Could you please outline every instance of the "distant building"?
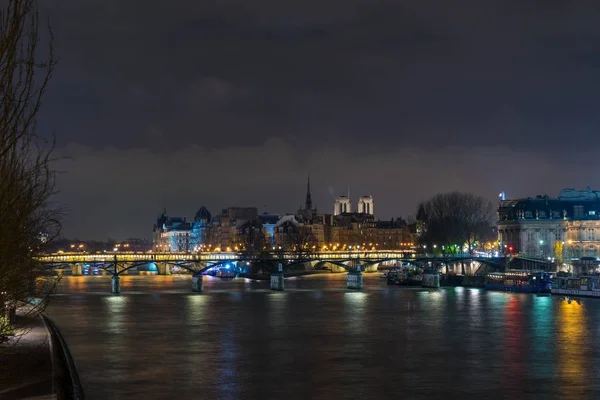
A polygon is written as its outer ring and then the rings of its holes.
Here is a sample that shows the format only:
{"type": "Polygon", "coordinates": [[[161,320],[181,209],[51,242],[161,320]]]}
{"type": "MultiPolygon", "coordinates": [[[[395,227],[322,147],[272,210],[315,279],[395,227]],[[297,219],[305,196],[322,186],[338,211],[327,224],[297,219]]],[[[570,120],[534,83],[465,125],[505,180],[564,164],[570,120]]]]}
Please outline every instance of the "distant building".
{"type": "Polygon", "coordinates": [[[308,178],[304,203],[294,214],[281,215],[264,213],[259,215],[256,207],[230,207],[213,216],[203,205],[197,212],[193,220],[188,222],[185,217],[170,217],[165,211],[158,217],[153,229],[153,250],[178,252],[183,251],[248,251],[249,246],[256,252],[257,243],[264,244],[264,250],[274,249],[289,249],[300,246],[313,250],[384,249],[402,249],[410,251],[414,243],[413,235],[405,222],[401,219],[386,221],[377,220],[374,213],[374,200],[371,195],[359,197],[356,211],[352,211],[350,197],[340,196],[334,201],[334,214],[321,214],[312,200],[310,181],[308,178]]]}
{"type": "Polygon", "coordinates": [[[186,221],[186,217],[169,217],[165,209],[158,218],[153,229],[153,251],[160,251],[183,252],[190,250],[192,224],[186,221]]]}
{"type": "Polygon", "coordinates": [[[358,203],[357,212],[361,214],[374,215],[373,200],[372,195],[367,195],[369,196],[364,196],[360,197],[358,203]]]}
{"type": "Polygon", "coordinates": [[[152,245],[147,239],[135,238],[129,238],[120,243],[119,244],[121,249],[123,250],[137,252],[146,252],[152,249],[152,245]]]}
{"type": "Polygon", "coordinates": [[[211,225],[212,221],[211,214],[205,206],[201,206],[195,215],[190,234],[190,245],[188,250],[195,251],[205,250],[203,249],[209,242],[209,237],[211,233],[211,225]]]}
{"type": "Polygon", "coordinates": [[[299,240],[294,240],[294,235],[305,236],[310,233],[310,238],[304,238],[306,243],[314,243],[315,249],[326,250],[371,249],[375,248],[384,249],[402,249],[410,251],[414,245],[414,237],[406,223],[401,219],[386,221],[380,221],[375,218],[374,211],[374,201],[371,195],[359,197],[357,208],[353,213],[350,198],[346,196],[338,196],[334,203],[334,214],[320,214],[316,207],[312,208],[310,181],[307,187],[305,207],[300,209],[297,213],[283,216],[275,227],[275,241],[277,246],[287,250],[299,240]]]}
{"type": "Polygon", "coordinates": [[[346,196],[338,196],[335,201],[334,206],[334,214],[335,216],[340,215],[347,213],[351,213],[352,211],[350,199],[346,196]]]}
{"type": "Polygon", "coordinates": [[[189,221],[184,217],[172,217],[167,214],[166,210],[158,217],[153,230],[153,242],[152,247],[154,251],[186,252],[191,251],[210,251],[214,250],[231,251],[237,251],[241,249],[248,233],[248,226],[255,230],[259,229],[265,236],[265,242],[273,246],[275,238],[274,231],[279,215],[266,213],[259,216],[256,207],[231,207],[224,209],[217,215],[213,217],[207,208],[202,205],[196,213],[193,221],[189,221]]]}
{"type": "Polygon", "coordinates": [[[501,201],[498,211],[498,242],[502,253],[517,253],[524,256],[561,259],[566,259],[586,257],[600,257],[600,191],[564,189],[557,198],[551,198],[547,196],[501,201]]]}
{"type": "Polygon", "coordinates": [[[275,246],[275,229],[276,225],[280,218],[279,214],[272,214],[264,213],[259,215],[259,219],[263,227],[264,232],[266,236],[267,241],[271,246],[275,246]]]}

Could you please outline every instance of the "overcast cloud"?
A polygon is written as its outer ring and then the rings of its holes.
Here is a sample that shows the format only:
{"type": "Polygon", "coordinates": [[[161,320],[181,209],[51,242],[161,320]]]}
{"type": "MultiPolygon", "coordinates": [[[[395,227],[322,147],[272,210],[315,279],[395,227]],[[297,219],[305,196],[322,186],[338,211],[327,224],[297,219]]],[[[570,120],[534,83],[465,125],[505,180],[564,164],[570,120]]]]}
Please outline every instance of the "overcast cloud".
{"type": "Polygon", "coordinates": [[[61,164],[59,199],[70,209],[64,235],[91,238],[150,236],[153,220],[163,206],[171,213],[190,216],[205,203],[212,212],[231,205],[256,205],[262,211],[293,212],[303,200],[307,173],[311,174],[313,197],[322,211],[331,211],[332,196],[345,193],[349,184],[352,195],[374,194],[376,214],[382,218],[412,214],[417,201],[442,190],[468,190],[493,198],[503,189],[509,197],[557,193],[563,186],[599,186],[594,150],[600,145],[599,120],[600,7],[595,2],[529,1],[385,1],[196,1],[57,1],[45,2],[55,35],[55,47],[61,59],[40,115],[40,129],[56,132],[61,153],[75,158],[61,164]]]}

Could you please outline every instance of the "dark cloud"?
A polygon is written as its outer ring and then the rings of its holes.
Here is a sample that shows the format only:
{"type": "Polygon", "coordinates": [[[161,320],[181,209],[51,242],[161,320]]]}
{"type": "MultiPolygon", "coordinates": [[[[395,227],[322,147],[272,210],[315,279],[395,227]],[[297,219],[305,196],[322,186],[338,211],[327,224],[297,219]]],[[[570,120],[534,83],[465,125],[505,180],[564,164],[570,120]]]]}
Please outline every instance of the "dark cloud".
{"type": "Polygon", "coordinates": [[[487,194],[512,185],[516,193],[529,194],[521,189],[557,191],[561,185],[593,184],[597,182],[575,163],[565,170],[564,151],[572,154],[600,146],[598,131],[600,8],[594,2],[524,1],[376,1],[368,0],[282,2],[227,0],[216,2],[153,1],[59,1],[46,4],[55,35],[55,45],[61,60],[44,105],[40,127],[57,132],[59,145],[77,159],[66,166],[60,184],[72,213],[66,227],[69,234],[90,234],[98,222],[107,224],[93,235],[144,234],[144,222],[164,205],[189,215],[203,201],[214,209],[233,204],[266,204],[270,210],[291,211],[299,205],[306,172],[313,171],[325,195],[329,186],[343,189],[348,182],[358,190],[372,191],[385,217],[410,212],[419,198],[443,189],[461,188],[487,194]],[[79,189],[92,182],[104,189],[77,195],[79,189]],[[394,177],[410,177],[413,187],[407,188],[394,177]],[[119,222],[107,223],[110,214],[119,215],[119,222]],[[529,169],[515,171],[515,164],[529,169]]]}
{"type": "Polygon", "coordinates": [[[214,213],[229,206],[255,205],[262,212],[293,212],[304,203],[307,174],[311,174],[312,198],[322,212],[331,212],[334,198],[350,191],[354,205],[360,195],[370,194],[374,196],[376,214],[383,219],[414,214],[417,202],[441,191],[466,190],[494,200],[500,191],[505,191],[510,198],[548,193],[555,196],[564,187],[584,187],[595,180],[600,164],[592,152],[582,155],[585,162],[560,160],[534,152],[516,152],[504,147],[451,147],[434,150],[408,148],[390,150],[382,155],[367,152],[353,155],[343,147],[317,147],[308,153],[299,153],[292,144],[273,138],[262,145],[208,149],[193,145],[181,150],[167,153],[145,149],[95,149],[78,145],[67,146],[64,150],[66,154],[77,154],[77,159],[63,161],[59,167],[70,172],[59,176],[61,191],[58,199],[70,206],[65,233],[71,236],[96,238],[136,236],[149,237],[154,219],[164,206],[171,214],[191,217],[202,204],[214,213]]]}

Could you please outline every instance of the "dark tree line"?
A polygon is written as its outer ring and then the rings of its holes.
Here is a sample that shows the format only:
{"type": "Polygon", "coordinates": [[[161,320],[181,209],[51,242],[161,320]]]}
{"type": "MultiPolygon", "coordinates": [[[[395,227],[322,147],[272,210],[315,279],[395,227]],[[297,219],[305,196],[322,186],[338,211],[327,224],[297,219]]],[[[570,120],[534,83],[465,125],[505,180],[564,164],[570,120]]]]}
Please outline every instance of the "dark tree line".
{"type": "Polygon", "coordinates": [[[482,197],[470,193],[451,192],[438,194],[418,206],[417,220],[420,243],[430,249],[435,245],[438,250],[445,254],[462,252],[462,247],[467,246],[471,254],[475,244],[490,240],[494,237],[493,227],[494,209],[492,203],[482,197]]]}

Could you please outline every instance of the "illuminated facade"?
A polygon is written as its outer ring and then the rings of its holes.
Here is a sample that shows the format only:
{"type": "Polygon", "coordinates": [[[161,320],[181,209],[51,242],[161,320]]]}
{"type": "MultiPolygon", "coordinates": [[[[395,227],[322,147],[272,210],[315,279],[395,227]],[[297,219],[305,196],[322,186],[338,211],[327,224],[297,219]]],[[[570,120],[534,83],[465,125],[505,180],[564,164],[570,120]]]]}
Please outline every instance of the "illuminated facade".
{"type": "Polygon", "coordinates": [[[363,214],[374,215],[373,203],[373,199],[371,195],[367,196],[364,196],[360,197],[358,203],[357,212],[363,214]]]}
{"type": "Polygon", "coordinates": [[[169,217],[165,209],[159,217],[158,217],[153,230],[153,251],[170,251],[175,252],[188,251],[190,250],[192,226],[189,222],[187,222],[185,217],[169,217]]]}
{"type": "Polygon", "coordinates": [[[217,215],[213,217],[206,207],[202,206],[197,212],[193,221],[188,222],[185,217],[169,217],[165,210],[158,218],[153,228],[153,241],[152,250],[157,251],[186,252],[191,251],[232,251],[241,248],[247,234],[247,226],[251,226],[255,229],[260,226],[261,233],[265,235],[265,242],[273,246],[275,242],[275,225],[279,219],[279,215],[266,213],[259,216],[256,207],[231,207],[224,209],[217,215]]]}
{"type": "Polygon", "coordinates": [[[512,253],[533,257],[564,259],[587,257],[600,257],[600,192],[589,189],[585,190],[564,189],[557,198],[550,198],[546,196],[538,196],[534,198],[501,201],[498,211],[498,240],[500,248],[505,254],[512,253]]]}
{"type": "Polygon", "coordinates": [[[352,212],[351,203],[349,197],[345,196],[338,196],[335,201],[334,206],[334,215],[341,215],[346,213],[350,213],[352,212]]]}
{"type": "Polygon", "coordinates": [[[373,196],[360,196],[357,206],[357,210],[353,213],[349,196],[338,196],[334,202],[334,214],[318,214],[317,209],[308,208],[313,204],[309,201],[310,197],[310,185],[308,188],[306,206],[295,214],[282,217],[275,229],[275,243],[277,247],[287,250],[297,242],[302,240],[296,236],[301,236],[316,249],[324,250],[373,249],[382,249],[409,250],[413,248],[415,242],[414,237],[405,221],[401,219],[386,221],[380,221],[375,218],[373,196]]]}
{"type": "Polygon", "coordinates": [[[401,219],[382,221],[376,219],[374,213],[374,201],[372,195],[359,197],[356,211],[352,212],[350,197],[340,196],[335,201],[333,214],[320,214],[313,203],[310,188],[310,180],[308,180],[304,205],[296,213],[282,216],[266,213],[259,215],[256,207],[230,207],[213,216],[204,206],[199,209],[191,223],[182,217],[169,217],[165,210],[158,218],[154,226],[153,237],[153,250],[178,252],[193,251],[240,251],[252,244],[260,242],[255,239],[258,232],[264,236],[264,250],[275,249],[289,250],[293,247],[298,247],[298,243],[303,243],[313,249],[345,250],[350,249],[375,249],[408,250],[412,248],[415,240],[407,224],[401,219]]]}

